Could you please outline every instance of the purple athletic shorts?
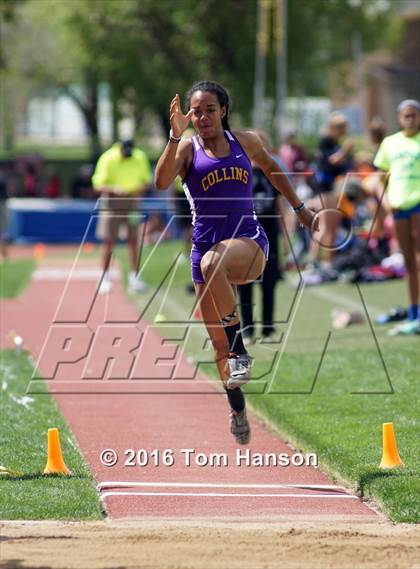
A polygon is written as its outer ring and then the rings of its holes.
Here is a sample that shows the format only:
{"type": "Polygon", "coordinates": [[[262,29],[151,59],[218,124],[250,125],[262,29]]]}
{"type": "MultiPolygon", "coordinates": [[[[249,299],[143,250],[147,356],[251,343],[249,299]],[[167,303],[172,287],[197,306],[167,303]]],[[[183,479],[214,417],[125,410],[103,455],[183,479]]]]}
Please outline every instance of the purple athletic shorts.
{"type": "MultiPolygon", "coordinates": [[[[218,243],[210,243],[198,244],[193,242],[191,253],[191,265],[192,279],[194,283],[205,283],[205,281],[200,266],[201,260],[205,253],[218,243]]],[[[269,244],[268,239],[263,228],[258,224],[255,232],[255,229],[252,234],[242,234],[233,236],[232,238],[246,237],[255,241],[260,247],[264,253],[266,259],[268,259],[269,251],[269,244]]]]}

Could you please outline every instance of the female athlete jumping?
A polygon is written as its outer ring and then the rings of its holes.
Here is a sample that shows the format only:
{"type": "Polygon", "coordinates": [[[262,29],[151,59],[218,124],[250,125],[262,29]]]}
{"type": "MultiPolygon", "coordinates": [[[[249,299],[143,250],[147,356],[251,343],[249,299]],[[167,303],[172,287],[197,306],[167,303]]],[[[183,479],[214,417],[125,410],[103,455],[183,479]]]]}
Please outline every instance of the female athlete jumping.
{"type": "Polygon", "coordinates": [[[191,258],[193,280],[202,315],[214,349],[219,373],[225,388],[231,409],[230,428],[238,443],[247,444],[250,439],[250,430],[245,409],[245,401],[241,386],[250,379],[251,358],[244,347],[236,307],[236,285],[252,282],[260,276],[264,269],[268,253],[268,241],[254,211],[252,197],[252,173],[251,160],[260,167],[278,191],[287,198],[302,224],[309,228],[317,229],[317,220],[314,214],[301,203],[283,172],[263,146],[258,136],[250,132],[231,131],[228,122],[230,102],[228,92],[220,85],[209,80],[194,84],[187,95],[188,113],[183,115],[179,94],[170,103],[170,138],[158,162],[155,173],[155,184],[158,189],[166,189],[179,174],[194,217],[191,258]],[[183,133],[191,121],[197,135],[189,139],[181,139],[183,133]]]}

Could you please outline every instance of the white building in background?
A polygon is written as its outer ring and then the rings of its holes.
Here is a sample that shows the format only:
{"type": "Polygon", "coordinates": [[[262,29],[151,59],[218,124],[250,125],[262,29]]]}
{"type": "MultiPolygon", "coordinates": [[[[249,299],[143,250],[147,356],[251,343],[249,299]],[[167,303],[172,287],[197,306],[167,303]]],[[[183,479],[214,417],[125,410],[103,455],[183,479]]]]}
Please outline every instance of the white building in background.
{"type": "Polygon", "coordinates": [[[57,97],[36,97],[31,99],[28,103],[26,116],[24,121],[18,130],[20,135],[35,141],[65,143],[74,144],[79,143],[85,143],[87,139],[83,117],[80,111],[72,99],[64,95],[57,97]]]}
{"type": "MultiPolygon", "coordinates": [[[[293,130],[300,134],[307,136],[318,136],[319,132],[323,128],[332,109],[330,99],[326,97],[287,97],[285,100],[284,111],[284,115],[281,127],[282,132],[289,130],[293,130]]],[[[262,113],[264,128],[270,131],[273,118],[273,114],[275,102],[272,98],[266,98],[262,106],[262,113]]]]}
{"type": "Polygon", "coordinates": [[[287,97],[285,104],[285,123],[284,128],[291,128],[299,133],[311,136],[317,136],[323,128],[332,109],[330,99],[326,97],[287,97]]]}
{"type": "MultiPolygon", "coordinates": [[[[20,140],[33,144],[85,145],[88,141],[84,119],[80,109],[71,97],[62,94],[57,96],[45,95],[34,96],[28,102],[17,131],[20,140]]],[[[330,100],[325,97],[287,97],[285,107],[285,121],[284,128],[291,128],[305,135],[317,135],[325,123],[331,108],[330,100]]],[[[112,109],[107,85],[103,85],[99,92],[99,103],[98,116],[100,137],[104,147],[112,142],[112,109]]],[[[153,147],[160,148],[164,142],[165,136],[157,126],[156,121],[145,121],[143,129],[147,134],[148,144],[153,147]]],[[[126,115],[119,122],[118,127],[119,137],[123,139],[133,137],[135,130],[134,120],[126,115]]],[[[267,125],[271,119],[271,103],[267,99],[267,125]]]]}
{"type": "MultiPolygon", "coordinates": [[[[28,102],[25,113],[18,127],[18,137],[33,143],[73,145],[84,145],[88,140],[84,118],[79,108],[72,98],[64,94],[56,96],[34,96],[28,102]]],[[[110,143],[112,139],[112,110],[107,88],[105,84],[99,91],[98,125],[101,139],[104,144],[110,143]]]]}

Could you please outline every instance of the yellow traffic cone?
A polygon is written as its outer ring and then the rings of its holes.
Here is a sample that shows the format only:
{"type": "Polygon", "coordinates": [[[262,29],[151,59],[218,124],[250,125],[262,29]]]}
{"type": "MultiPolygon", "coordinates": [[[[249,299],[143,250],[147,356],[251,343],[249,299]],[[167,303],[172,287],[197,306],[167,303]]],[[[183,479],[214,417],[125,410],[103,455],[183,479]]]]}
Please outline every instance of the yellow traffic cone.
{"type": "Polygon", "coordinates": [[[379,467],[383,469],[388,469],[405,466],[399,455],[395,436],[394,432],[393,423],[391,422],[389,423],[383,423],[383,453],[381,462],[379,467]]]}
{"type": "Polygon", "coordinates": [[[68,475],[70,472],[65,463],[63,459],[59,436],[59,432],[57,428],[48,429],[48,457],[46,466],[44,470],[44,474],[54,474],[56,473],[68,475]]]}

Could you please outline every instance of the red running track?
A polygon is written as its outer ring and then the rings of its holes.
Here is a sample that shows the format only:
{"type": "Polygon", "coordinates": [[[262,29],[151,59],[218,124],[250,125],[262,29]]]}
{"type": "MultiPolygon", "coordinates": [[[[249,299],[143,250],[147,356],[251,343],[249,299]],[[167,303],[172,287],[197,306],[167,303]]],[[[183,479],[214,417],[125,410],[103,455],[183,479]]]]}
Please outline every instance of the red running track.
{"type": "MultiPolygon", "coordinates": [[[[237,447],[228,429],[228,408],[224,394],[218,391],[217,385],[200,375],[186,383],[175,379],[162,381],[167,363],[155,361],[162,356],[162,339],[155,329],[147,329],[147,323],[141,321],[117,282],[110,296],[94,296],[98,283],[95,268],[77,267],[70,284],[66,284],[70,268],[64,265],[60,267],[43,266],[20,299],[3,302],[1,344],[10,347],[9,331],[14,330],[24,338],[25,344],[39,363],[41,375],[49,377],[48,385],[73,432],[96,480],[106,510],[112,518],[140,517],[145,518],[238,517],[242,519],[273,519],[286,516],[322,517],[331,516],[353,520],[361,516],[366,520],[375,518],[375,512],[346,490],[337,486],[316,468],[305,466],[258,466],[237,460],[237,452],[245,453],[247,448],[253,457],[268,453],[293,455],[293,449],[266,428],[263,422],[251,414],[252,440],[248,447],[237,447]],[[95,367],[109,352],[106,335],[102,335],[98,326],[111,323],[131,329],[132,337],[141,337],[137,351],[137,380],[106,379],[124,372],[124,362],[108,365],[104,379],[91,379],[100,373],[95,367]],[[76,362],[56,365],[63,338],[60,334],[67,327],[69,331],[68,353],[83,353],[87,343],[86,329],[92,331],[95,358],[87,364],[84,356],[76,362]],[[148,466],[124,465],[131,456],[127,449],[148,451],[148,466]],[[111,467],[104,466],[99,458],[103,449],[112,449],[118,454],[118,463],[111,467]],[[206,465],[194,463],[199,452],[209,461],[206,465]],[[174,461],[171,466],[163,464],[165,448],[170,450],[168,461],[174,461]],[[194,449],[196,453],[190,453],[191,465],[186,465],[186,449],[194,449]],[[211,464],[212,455],[219,454],[220,463],[211,464]],[[59,327],[60,342],[54,335],[59,327]]],[[[175,357],[178,375],[184,377],[191,367],[179,351],[175,357]]],[[[36,391],[36,381],[32,381],[30,391],[36,391]]],[[[139,458],[144,461],[144,451],[139,458]]]]}

